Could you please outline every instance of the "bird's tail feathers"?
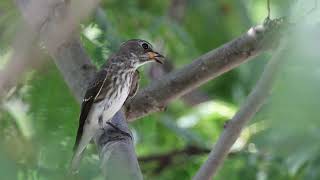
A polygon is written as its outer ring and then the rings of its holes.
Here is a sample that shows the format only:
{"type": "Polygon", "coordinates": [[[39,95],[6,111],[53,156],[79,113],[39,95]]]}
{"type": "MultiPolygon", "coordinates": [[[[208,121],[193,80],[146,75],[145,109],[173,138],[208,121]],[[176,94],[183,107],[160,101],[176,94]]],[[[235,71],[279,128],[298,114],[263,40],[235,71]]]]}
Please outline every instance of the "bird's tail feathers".
{"type": "Polygon", "coordinates": [[[89,129],[85,129],[82,134],[78,137],[77,136],[77,141],[76,141],[74,149],[74,154],[72,158],[71,165],[69,171],[73,174],[75,174],[78,170],[79,165],[82,158],[83,153],[85,150],[87,146],[90,142],[95,133],[95,130],[89,129]]]}
{"type": "Polygon", "coordinates": [[[72,158],[71,163],[69,169],[69,174],[73,175],[78,173],[78,171],[81,159],[82,159],[83,153],[85,151],[83,151],[79,153],[75,152],[72,158]]]}

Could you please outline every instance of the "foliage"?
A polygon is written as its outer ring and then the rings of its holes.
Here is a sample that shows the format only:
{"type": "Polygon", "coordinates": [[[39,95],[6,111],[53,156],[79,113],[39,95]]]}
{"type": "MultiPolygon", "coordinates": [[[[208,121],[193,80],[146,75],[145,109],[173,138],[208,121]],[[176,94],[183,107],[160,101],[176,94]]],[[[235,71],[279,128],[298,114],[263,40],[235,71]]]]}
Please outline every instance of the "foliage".
{"type": "MultiPolygon", "coordinates": [[[[320,36],[310,30],[320,29],[316,26],[291,33],[296,35],[292,42],[295,46],[291,47],[279,73],[271,95],[263,108],[243,132],[215,179],[320,179],[319,132],[320,125],[318,112],[319,102],[319,55],[317,51],[318,43],[313,40],[320,36]]],[[[182,21],[178,22],[167,15],[171,1],[150,1],[142,0],[128,1],[102,0],[100,12],[96,14],[81,26],[81,41],[96,65],[101,66],[105,60],[119,45],[124,39],[139,38],[148,40],[163,51],[177,68],[189,63],[195,58],[237,37],[252,25],[262,22],[267,13],[265,0],[220,1],[200,0],[187,0],[185,14],[182,21]]],[[[78,120],[79,106],[53,63],[49,63],[44,66],[29,73],[22,84],[17,87],[17,91],[2,104],[0,111],[0,146],[0,176],[9,179],[62,179],[70,161],[78,120]]],[[[200,88],[211,99],[207,102],[191,108],[181,100],[173,101],[164,113],[156,113],[130,124],[131,129],[134,133],[136,150],[139,157],[167,153],[173,150],[180,150],[192,145],[209,150],[223,130],[224,122],[232,117],[254,85],[262,71],[264,66],[271,54],[266,54],[224,75],[200,88]]],[[[206,159],[207,153],[193,155],[182,154],[172,157],[171,161],[161,166],[161,161],[141,162],[140,166],[146,179],[190,179],[206,159]]],[[[4,67],[17,26],[20,19],[13,3],[8,0],[2,0],[0,6],[0,68],[4,67]]],[[[80,176],[84,179],[101,179],[95,147],[90,146],[83,161],[80,176]]],[[[290,11],[287,1],[272,1],[272,14],[283,15],[290,11]]],[[[146,86],[150,81],[147,68],[143,69],[141,87],[146,86]]],[[[307,18],[316,21],[316,16],[308,16],[307,18]]],[[[309,3],[302,12],[313,4],[309,3]]],[[[299,15],[305,14],[296,10],[299,15]]]]}

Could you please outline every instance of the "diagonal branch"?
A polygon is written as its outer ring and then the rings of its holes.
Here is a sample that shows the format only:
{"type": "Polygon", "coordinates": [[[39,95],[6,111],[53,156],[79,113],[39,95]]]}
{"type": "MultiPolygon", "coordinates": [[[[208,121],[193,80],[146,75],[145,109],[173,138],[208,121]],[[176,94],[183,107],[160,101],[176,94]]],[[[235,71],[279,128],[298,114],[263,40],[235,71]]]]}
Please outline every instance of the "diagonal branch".
{"type": "Polygon", "coordinates": [[[181,69],[168,74],[161,79],[154,82],[146,88],[141,91],[126,105],[128,120],[132,121],[138,118],[149,114],[155,112],[163,110],[166,105],[171,101],[178,98],[187,93],[202,85],[208,81],[213,79],[235,68],[251,59],[257,55],[270,48],[270,42],[265,41],[275,35],[272,33],[267,33],[266,28],[261,25],[249,29],[249,31],[238,38],[222,46],[203,55],[196,59],[190,64],[181,69]]]}
{"type": "Polygon", "coordinates": [[[235,115],[228,123],[224,131],[214,146],[213,150],[211,151],[207,160],[202,166],[193,179],[196,180],[207,180],[214,176],[218,169],[223,163],[223,161],[226,157],[231,147],[236,140],[239,136],[243,128],[248,121],[253,117],[263,104],[264,100],[269,94],[276,73],[280,65],[280,61],[286,53],[284,53],[285,42],[283,42],[278,49],[273,57],[269,62],[266,67],[260,79],[248,97],[245,103],[235,115]]]}

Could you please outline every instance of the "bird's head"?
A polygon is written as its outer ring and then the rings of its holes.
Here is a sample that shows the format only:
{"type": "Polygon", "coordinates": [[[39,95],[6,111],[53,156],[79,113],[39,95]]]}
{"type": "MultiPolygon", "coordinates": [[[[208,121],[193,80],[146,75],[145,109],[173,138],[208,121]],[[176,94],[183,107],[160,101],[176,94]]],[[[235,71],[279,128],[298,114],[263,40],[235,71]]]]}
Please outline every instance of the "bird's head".
{"type": "Polygon", "coordinates": [[[137,39],[133,39],[125,42],[121,45],[119,52],[121,54],[125,54],[130,59],[130,63],[135,67],[137,68],[148,62],[156,62],[162,64],[163,64],[165,58],[159,53],[153,50],[152,45],[148,42],[144,40],[137,39]]]}

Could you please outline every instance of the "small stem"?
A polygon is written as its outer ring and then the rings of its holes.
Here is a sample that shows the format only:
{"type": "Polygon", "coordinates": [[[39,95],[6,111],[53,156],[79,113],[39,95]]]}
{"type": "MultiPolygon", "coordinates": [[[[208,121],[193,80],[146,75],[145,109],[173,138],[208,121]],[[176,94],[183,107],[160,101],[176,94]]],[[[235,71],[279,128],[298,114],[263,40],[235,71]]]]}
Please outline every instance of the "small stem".
{"type": "Polygon", "coordinates": [[[271,11],[270,4],[270,0],[267,0],[267,6],[268,14],[267,19],[270,19],[271,11]]]}

